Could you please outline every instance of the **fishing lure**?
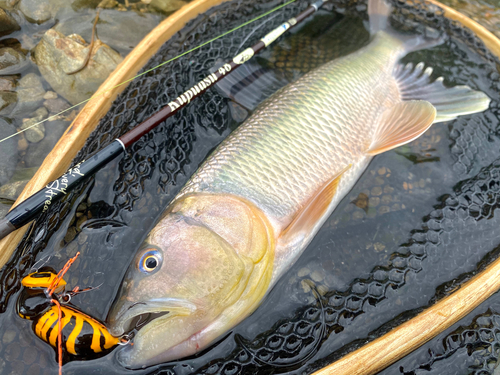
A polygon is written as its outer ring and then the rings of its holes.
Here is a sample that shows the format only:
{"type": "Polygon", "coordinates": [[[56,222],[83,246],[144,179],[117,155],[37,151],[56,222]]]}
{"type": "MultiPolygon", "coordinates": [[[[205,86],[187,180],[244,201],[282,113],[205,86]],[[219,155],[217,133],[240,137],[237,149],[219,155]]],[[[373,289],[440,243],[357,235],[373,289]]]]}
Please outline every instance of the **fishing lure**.
{"type": "MultiPolygon", "coordinates": [[[[111,335],[103,324],[94,318],[82,312],[74,306],[69,304],[71,297],[83,291],[76,288],[71,291],[65,292],[66,282],[61,278],[57,281],[59,276],[52,268],[44,267],[38,271],[31,273],[22,280],[23,289],[17,301],[17,313],[21,318],[33,321],[33,330],[38,337],[53,347],[57,352],[59,344],[64,350],[64,358],[59,358],[60,363],[75,359],[92,359],[100,357],[108,353],[121,343],[121,339],[111,335]],[[59,342],[58,336],[62,337],[59,342]]],[[[63,354],[61,349],[59,355],[63,354]]]]}

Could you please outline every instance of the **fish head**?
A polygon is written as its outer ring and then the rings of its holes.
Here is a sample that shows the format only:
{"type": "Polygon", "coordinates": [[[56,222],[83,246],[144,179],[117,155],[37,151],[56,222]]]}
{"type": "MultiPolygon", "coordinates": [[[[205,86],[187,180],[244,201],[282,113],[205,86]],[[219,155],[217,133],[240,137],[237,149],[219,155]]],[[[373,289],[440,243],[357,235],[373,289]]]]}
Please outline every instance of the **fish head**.
{"type": "Polygon", "coordinates": [[[125,347],[117,353],[119,362],[126,367],[139,368],[191,355],[203,349],[253,311],[267,291],[272,271],[272,247],[269,242],[267,227],[245,207],[231,206],[216,199],[208,204],[184,200],[181,205],[174,205],[151,232],[138,251],[128,269],[108,317],[111,333],[117,337],[138,328],[132,344],[125,347]],[[239,228],[239,237],[233,232],[239,228]],[[217,210],[214,205],[220,204],[217,210]]]}

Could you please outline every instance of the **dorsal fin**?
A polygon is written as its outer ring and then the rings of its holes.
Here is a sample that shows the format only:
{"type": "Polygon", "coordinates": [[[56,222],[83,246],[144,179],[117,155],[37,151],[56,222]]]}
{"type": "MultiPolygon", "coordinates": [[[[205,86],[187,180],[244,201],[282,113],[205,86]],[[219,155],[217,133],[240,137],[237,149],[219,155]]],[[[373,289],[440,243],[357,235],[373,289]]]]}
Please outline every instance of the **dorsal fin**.
{"type": "Polygon", "coordinates": [[[290,224],[285,228],[280,237],[280,241],[288,242],[299,233],[309,233],[326,212],[337,190],[341,177],[351,166],[351,164],[346,167],[333,178],[320,188],[318,191],[296,215],[290,224]]]}
{"type": "Polygon", "coordinates": [[[428,101],[409,101],[407,102],[401,102],[386,110],[381,116],[376,130],[371,143],[366,153],[370,155],[376,155],[408,143],[417,138],[427,130],[431,126],[435,119],[436,115],[436,110],[428,101]]]}

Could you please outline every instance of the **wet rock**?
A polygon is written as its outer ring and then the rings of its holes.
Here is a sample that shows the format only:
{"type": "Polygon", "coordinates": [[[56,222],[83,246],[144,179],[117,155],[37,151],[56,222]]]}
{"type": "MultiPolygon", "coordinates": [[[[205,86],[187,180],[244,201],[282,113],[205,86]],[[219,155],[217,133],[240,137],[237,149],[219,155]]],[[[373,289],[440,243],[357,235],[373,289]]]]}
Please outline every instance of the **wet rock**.
{"type": "Polygon", "coordinates": [[[72,8],[74,8],[76,10],[80,10],[85,8],[89,8],[94,9],[100,4],[102,0],[75,0],[72,4],[72,8]]]}
{"type": "Polygon", "coordinates": [[[26,61],[26,57],[21,52],[9,47],[4,48],[0,48],[0,74],[4,75],[7,74],[16,74],[26,66],[26,65],[30,63],[26,61]]]}
{"type": "Polygon", "coordinates": [[[17,99],[17,93],[12,92],[0,91],[0,115],[9,115],[12,111],[16,105],[17,99]]]}
{"type": "Polygon", "coordinates": [[[24,134],[22,133],[17,136],[18,138],[18,151],[24,151],[27,149],[29,145],[27,140],[24,134]]]}
{"type": "Polygon", "coordinates": [[[43,98],[47,100],[50,99],[55,99],[57,98],[57,94],[54,92],[52,91],[48,91],[45,93],[43,98]]]}
{"type": "Polygon", "coordinates": [[[52,18],[52,14],[51,9],[51,5],[49,0],[21,0],[19,4],[19,8],[29,22],[40,24],[45,22],[52,18]]]}
{"type": "MultiPolygon", "coordinates": [[[[6,140],[1,143],[0,152],[0,185],[3,185],[8,182],[14,173],[15,167],[17,163],[18,159],[17,144],[17,140],[13,137],[6,140]]],[[[15,127],[4,120],[0,118],[0,139],[3,139],[14,134],[15,132],[15,127]]]]}
{"type": "Polygon", "coordinates": [[[34,113],[35,117],[29,119],[22,124],[21,129],[23,130],[28,129],[24,133],[27,140],[32,143],[37,143],[44,139],[45,135],[45,127],[43,123],[37,124],[39,122],[43,120],[47,117],[48,113],[47,109],[41,107],[34,113]]]}
{"type": "Polygon", "coordinates": [[[9,12],[5,10],[0,8],[0,36],[8,35],[9,34],[15,31],[20,29],[20,27],[15,19],[11,16],[9,12]]]}
{"type": "Polygon", "coordinates": [[[0,8],[1,8],[5,10],[12,10],[19,1],[20,0],[0,0],[0,8]]]}
{"type": "Polygon", "coordinates": [[[19,196],[29,180],[26,180],[22,181],[10,182],[0,187],[0,201],[2,200],[6,200],[15,201],[19,196]]]}
{"type": "Polygon", "coordinates": [[[46,32],[36,48],[36,60],[42,75],[57,93],[73,104],[77,104],[91,96],[122,60],[121,56],[108,46],[98,40],[94,44],[92,54],[88,64],[83,70],[75,74],[70,75],[66,73],[72,72],[81,67],[89,51],[89,46],[84,45],[79,36],[65,36],[61,33],[51,29],[46,32]]]}
{"type": "Polygon", "coordinates": [[[47,134],[43,140],[35,144],[31,144],[24,159],[25,163],[27,167],[39,167],[43,162],[45,158],[53,148],[63,134],[66,129],[70,123],[66,121],[52,121],[45,123],[46,132],[47,134]]]}
{"type": "MultiPolygon", "coordinates": [[[[161,16],[153,14],[140,14],[133,12],[124,12],[111,9],[105,9],[100,12],[100,20],[97,26],[97,32],[100,40],[112,48],[124,55],[131,51],[151,30],[161,22],[161,16]]],[[[64,19],[53,28],[65,35],[76,34],[81,35],[85,40],[89,41],[92,33],[92,27],[95,16],[95,10],[90,10],[85,13],[68,17],[64,19]]]]}
{"type": "Polygon", "coordinates": [[[14,91],[15,89],[15,79],[12,77],[0,77],[0,91],[14,91]]]}
{"type": "MultiPolygon", "coordinates": [[[[0,218],[1,218],[5,217],[10,209],[11,205],[12,204],[2,203],[0,200],[0,218]]],[[[2,368],[1,365],[1,361],[0,364],[0,368],[2,368]]]]}
{"type": "Polygon", "coordinates": [[[155,9],[162,12],[166,13],[170,13],[177,10],[186,4],[187,4],[187,2],[180,0],[151,0],[150,5],[151,6],[155,9]]]}
{"type": "Polygon", "coordinates": [[[19,80],[17,90],[18,102],[11,115],[13,116],[18,115],[22,115],[26,116],[31,114],[35,110],[40,107],[43,102],[43,98],[45,91],[40,77],[33,73],[29,73],[19,80]]]}
{"type": "Polygon", "coordinates": [[[38,169],[39,168],[33,167],[35,168],[19,168],[19,165],[18,165],[14,174],[11,178],[10,182],[24,181],[29,180],[34,176],[38,169]]]}
{"type": "Polygon", "coordinates": [[[99,4],[100,7],[104,9],[110,9],[115,7],[118,5],[118,1],[114,0],[102,0],[99,4]]]}
{"type": "Polygon", "coordinates": [[[71,104],[68,104],[68,102],[61,98],[58,98],[54,99],[48,99],[44,101],[44,105],[48,110],[51,114],[59,113],[69,108],[71,104]]]}

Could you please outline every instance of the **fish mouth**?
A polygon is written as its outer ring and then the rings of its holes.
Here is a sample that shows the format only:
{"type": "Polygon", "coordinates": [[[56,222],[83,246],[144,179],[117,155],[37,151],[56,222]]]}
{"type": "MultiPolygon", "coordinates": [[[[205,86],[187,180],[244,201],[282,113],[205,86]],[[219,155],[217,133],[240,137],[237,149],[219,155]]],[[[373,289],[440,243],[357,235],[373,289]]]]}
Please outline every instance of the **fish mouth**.
{"type": "Polygon", "coordinates": [[[178,315],[189,315],[198,309],[196,305],[189,301],[183,299],[169,298],[157,298],[145,302],[125,303],[118,307],[118,312],[115,317],[112,316],[110,320],[110,333],[114,336],[121,336],[134,330],[139,330],[154,321],[159,323],[172,317],[178,315]]]}

